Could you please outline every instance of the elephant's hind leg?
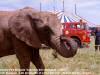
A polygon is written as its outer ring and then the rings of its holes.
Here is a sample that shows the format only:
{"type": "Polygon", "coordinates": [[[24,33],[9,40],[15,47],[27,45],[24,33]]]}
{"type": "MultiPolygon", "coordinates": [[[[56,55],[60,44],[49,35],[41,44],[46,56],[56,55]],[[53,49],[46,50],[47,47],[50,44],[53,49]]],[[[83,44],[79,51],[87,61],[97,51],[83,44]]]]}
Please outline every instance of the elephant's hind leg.
{"type": "Polygon", "coordinates": [[[44,75],[44,70],[45,68],[41,58],[39,53],[39,49],[35,49],[34,47],[33,55],[31,59],[32,63],[35,65],[38,70],[37,74],[35,75],[44,75]],[[39,71],[40,70],[42,71],[39,71]],[[41,72],[41,73],[40,74],[40,72],[41,72]]]}
{"type": "MultiPolygon", "coordinates": [[[[17,38],[14,38],[14,43],[13,44],[14,44],[15,52],[18,59],[19,60],[20,68],[21,70],[25,70],[23,71],[24,73],[21,74],[21,75],[30,75],[28,74],[29,71],[28,70],[30,67],[31,56],[32,56],[32,53],[29,46],[27,45],[25,43],[17,39],[17,38]],[[25,74],[26,72],[27,74],[25,74]]],[[[22,72],[22,71],[21,71],[22,72]]]]}

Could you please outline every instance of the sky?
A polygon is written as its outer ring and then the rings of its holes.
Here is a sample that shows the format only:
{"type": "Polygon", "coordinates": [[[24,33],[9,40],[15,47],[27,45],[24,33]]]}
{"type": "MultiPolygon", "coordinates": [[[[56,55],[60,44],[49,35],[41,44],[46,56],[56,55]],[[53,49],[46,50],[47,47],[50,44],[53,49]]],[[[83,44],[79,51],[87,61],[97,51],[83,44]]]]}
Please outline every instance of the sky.
{"type": "MultiPolygon", "coordinates": [[[[78,15],[82,17],[92,23],[97,24],[95,25],[100,25],[100,0],[64,0],[64,3],[65,3],[64,6],[65,11],[70,12],[74,14],[75,14],[75,9],[74,11],[75,5],[76,3],[76,6],[77,10],[76,10],[78,15]]],[[[41,4],[42,8],[42,11],[52,11],[55,9],[52,7],[55,7],[56,11],[62,11],[63,7],[62,2],[63,0],[0,0],[0,10],[9,10],[9,11],[18,9],[28,6],[32,7],[36,9],[40,10],[40,1],[42,5],[41,4]]]]}

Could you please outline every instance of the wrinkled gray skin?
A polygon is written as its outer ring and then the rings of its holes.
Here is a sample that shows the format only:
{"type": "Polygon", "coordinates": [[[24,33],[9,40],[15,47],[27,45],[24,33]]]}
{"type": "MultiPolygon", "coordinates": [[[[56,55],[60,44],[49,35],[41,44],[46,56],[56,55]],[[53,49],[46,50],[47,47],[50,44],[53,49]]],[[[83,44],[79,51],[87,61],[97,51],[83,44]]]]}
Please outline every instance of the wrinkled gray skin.
{"type": "MultiPolygon", "coordinates": [[[[6,56],[9,55],[16,54],[17,57],[19,61],[20,67],[20,69],[29,69],[30,63],[30,61],[35,65],[37,69],[43,69],[45,68],[43,63],[39,54],[39,50],[41,47],[41,45],[42,43],[47,45],[56,50],[62,56],[67,58],[72,57],[76,54],[77,48],[77,47],[76,43],[72,40],[68,38],[61,38],[64,37],[60,35],[62,35],[61,25],[58,19],[57,20],[57,16],[49,12],[41,12],[41,13],[31,8],[24,8],[19,10],[10,12],[6,11],[1,11],[0,14],[0,57],[6,56]],[[64,42],[67,42],[68,44],[67,46],[67,43],[65,48],[64,42]]],[[[44,75],[42,74],[36,74],[39,75],[44,75]]],[[[45,70],[41,71],[44,72],[44,71],[45,70]]],[[[28,75],[30,74],[25,74],[28,75]]],[[[22,75],[24,75],[23,73],[22,75]]]]}

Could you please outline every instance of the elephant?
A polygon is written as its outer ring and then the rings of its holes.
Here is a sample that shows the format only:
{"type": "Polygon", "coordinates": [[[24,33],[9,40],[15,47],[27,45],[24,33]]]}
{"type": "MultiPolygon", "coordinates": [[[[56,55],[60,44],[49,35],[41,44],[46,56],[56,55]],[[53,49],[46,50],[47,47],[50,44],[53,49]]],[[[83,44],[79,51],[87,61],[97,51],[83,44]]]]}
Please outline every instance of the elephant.
{"type": "MultiPolygon", "coordinates": [[[[41,11],[41,12],[37,10],[34,10],[34,8],[28,7],[29,8],[24,8],[13,11],[0,11],[0,57],[2,57],[15,54],[19,62],[20,68],[20,69],[24,69],[25,72],[29,72],[26,69],[30,69],[29,68],[30,66],[30,62],[32,62],[36,67],[38,69],[42,69],[42,74],[39,74],[39,70],[38,70],[37,75],[44,75],[44,70],[45,68],[40,55],[39,52],[41,48],[41,44],[44,44],[50,47],[54,50],[55,50],[62,56],[66,58],[72,57],[76,55],[77,51],[77,46],[76,42],[71,39],[72,38],[65,37],[62,33],[61,24],[57,17],[57,15],[53,13],[45,11],[41,11]]],[[[20,74],[23,75],[29,75],[28,73],[26,74],[20,74]]]]}

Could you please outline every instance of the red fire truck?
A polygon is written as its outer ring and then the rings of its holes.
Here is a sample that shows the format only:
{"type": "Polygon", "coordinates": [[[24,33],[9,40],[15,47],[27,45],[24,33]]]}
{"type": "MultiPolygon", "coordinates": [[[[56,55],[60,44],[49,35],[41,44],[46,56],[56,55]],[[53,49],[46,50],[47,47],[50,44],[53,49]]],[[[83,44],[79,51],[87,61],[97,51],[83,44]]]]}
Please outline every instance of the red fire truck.
{"type": "Polygon", "coordinates": [[[63,23],[63,32],[66,37],[68,37],[68,36],[74,39],[77,43],[80,48],[85,47],[89,47],[90,39],[91,41],[90,36],[90,30],[89,30],[87,25],[85,21],[84,23],[81,19],[79,22],[69,22],[63,23]]]}

